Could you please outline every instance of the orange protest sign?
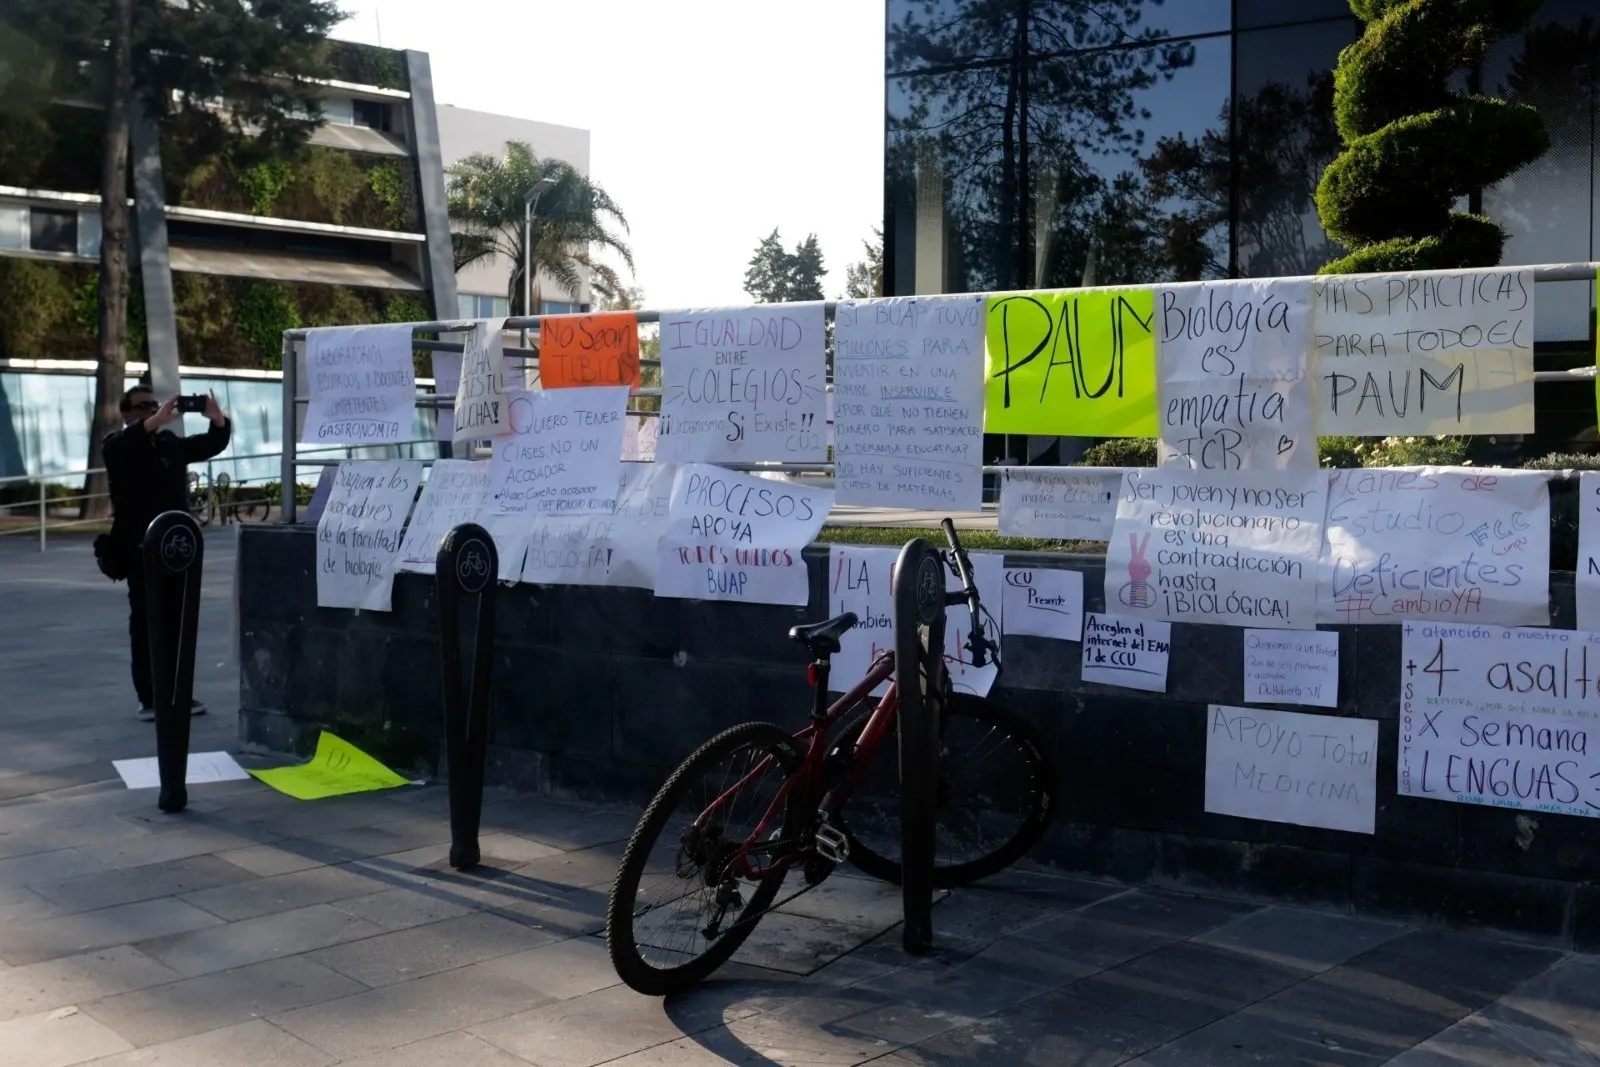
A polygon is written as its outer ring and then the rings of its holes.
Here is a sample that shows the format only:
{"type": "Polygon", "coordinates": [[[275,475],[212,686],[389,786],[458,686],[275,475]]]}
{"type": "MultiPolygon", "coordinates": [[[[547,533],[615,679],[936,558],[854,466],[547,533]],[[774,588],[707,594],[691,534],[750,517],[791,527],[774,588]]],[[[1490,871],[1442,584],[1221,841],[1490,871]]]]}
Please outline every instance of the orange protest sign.
{"type": "Polygon", "coordinates": [[[640,383],[639,352],[637,320],[634,312],[610,312],[575,316],[543,317],[540,321],[539,369],[542,386],[547,389],[568,387],[625,385],[636,388],[640,383]]]}

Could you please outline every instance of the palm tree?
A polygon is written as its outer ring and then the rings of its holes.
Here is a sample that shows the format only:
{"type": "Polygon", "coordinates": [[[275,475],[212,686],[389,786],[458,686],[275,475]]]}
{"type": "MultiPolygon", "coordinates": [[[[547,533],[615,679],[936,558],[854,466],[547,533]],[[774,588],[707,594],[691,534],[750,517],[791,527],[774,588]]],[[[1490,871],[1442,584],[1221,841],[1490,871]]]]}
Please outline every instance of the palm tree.
{"type": "Polygon", "coordinates": [[[453,226],[454,263],[457,270],[478,261],[503,256],[513,265],[507,295],[513,314],[522,314],[524,204],[546,178],[553,180],[539,191],[531,227],[535,299],[541,272],[575,294],[586,279],[599,297],[611,299],[623,291],[622,278],[609,264],[595,260],[596,251],[610,249],[633,271],[632,252],[618,228],[625,234],[629,228],[621,209],[601,187],[564,161],[536,156],[526,142],[508,141],[503,158],[477,152],[448,167],[448,210],[453,226]]]}

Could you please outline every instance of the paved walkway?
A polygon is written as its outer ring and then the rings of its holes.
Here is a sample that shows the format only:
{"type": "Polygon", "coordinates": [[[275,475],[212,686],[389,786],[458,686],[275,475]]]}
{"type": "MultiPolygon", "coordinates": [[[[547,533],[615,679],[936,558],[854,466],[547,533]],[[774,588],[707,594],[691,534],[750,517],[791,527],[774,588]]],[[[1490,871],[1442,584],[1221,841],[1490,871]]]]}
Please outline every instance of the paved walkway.
{"type": "MultiPolygon", "coordinates": [[[[123,790],[108,760],[153,753],[151,727],[135,721],[125,676],[124,597],[95,573],[85,545],[38,554],[0,545],[0,1066],[63,1067],[73,1064],[428,1067],[788,1065],[1232,1065],[1237,1064],[1568,1065],[1600,1063],[1600,960],[1491,938],[1020,871],[946,897],[934,911],[939,951],[917,960],[900,953],[895,892],[861,878],[837,877],[764,922],[737,962],[693,993],[665,1001],[638,997],[617,984],[598,935],[607,886],[636,813],[491,792],[483,841],[490,869],[468,877],[447,869],[444,791],[435,785],[314,803],[295,802],[251,782],[192,787],[189,813],[162,817],[151,793],[123,790]]],[[[214,714],[196,723],[195,748],[229,747],[235,687],[228,614],[232,535],[211,536],[198,685],[214,714]]]]}

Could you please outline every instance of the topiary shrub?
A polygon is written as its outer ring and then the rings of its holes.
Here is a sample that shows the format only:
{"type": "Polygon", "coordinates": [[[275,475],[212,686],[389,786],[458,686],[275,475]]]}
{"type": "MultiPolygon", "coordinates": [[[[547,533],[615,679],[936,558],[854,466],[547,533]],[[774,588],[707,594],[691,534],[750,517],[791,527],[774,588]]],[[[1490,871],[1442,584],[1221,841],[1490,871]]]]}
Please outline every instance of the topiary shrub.
{"type": "Polygon", "coordinates": [[[1526,105],[1451,91],[1451,77],[1476,67],[1496,40],[1525,26],[1544,0],[1349,0],[1355,15],[1367,23],[1361,38],[1341,52],[1335,73],[1335,119],[1346,149],[1325,170],[1315,197],[1326,232],[1353,251],[1323,267],[1321,273],[1355,273],[1492,266],[1499,262],[1506,233],[1486,216],[1451,211],[1455,199],[1492,185],[1542,155],[1549,147],[1549,134],[1537,113],[1526,105]]]}
{"type": "Polygon", "coordinates": [[[1077,465],[1104,467],[1153,467],[1157,465],[1158,455],[1156,439],[1150,438],[1113,438],[1091,447],[1082,456],[1077,465]]]}

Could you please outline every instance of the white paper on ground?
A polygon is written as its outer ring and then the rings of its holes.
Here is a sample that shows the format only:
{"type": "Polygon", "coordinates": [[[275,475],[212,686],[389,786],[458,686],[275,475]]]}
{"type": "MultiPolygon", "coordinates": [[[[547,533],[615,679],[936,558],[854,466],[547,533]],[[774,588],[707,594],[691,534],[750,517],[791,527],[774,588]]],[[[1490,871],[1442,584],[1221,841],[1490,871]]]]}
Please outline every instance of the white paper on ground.
{"type": "Polygon", "coordinates": [[[1375,833],[1377,721],[1275,710],[1210,705],[1208,713],[1205,783],[1205,810],[1212,813],[1367,834],[1375,833]]]}
{"type": "MultiPolygon", "coordinates": [[[[189,753],[186,771],[186,785],[248,779],[249,775],[228,752],[189,753]]],[[[111,761],[128,789],[158,788],[160,784],[157,757],[146,757],[111,761]]]]}
{"type": "Polygon", "coordinates": [[[1083,625],[1083,575],[1081,571],[1038,567],[1009,567],[1004,570],[1003,597],[1005,634],[1029,635],[1076,642],[1081,640],[1083,625]]]}
{"type": "Polygon", "coordinates": [[[1171,635],[1171,624],[1163,621],[1087,612],[1083,633],[1082,656],[1082,681],[1154,692],[1166,692],[1171,635]]]}
{"type": "Polygon", "coordinates": [[[1328,707],[1338,706],[1339,654],[1339,634],[1334,631],[1294,631],[1259,629],[1246,629],[1244,633],[1244,703],[1289,703],[1328,707]]]}

